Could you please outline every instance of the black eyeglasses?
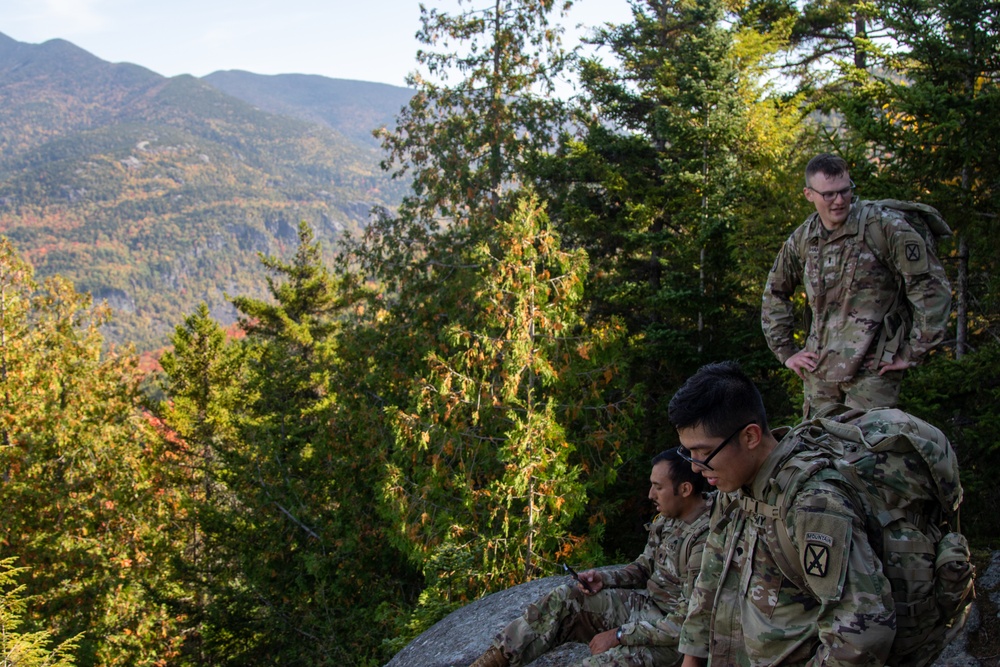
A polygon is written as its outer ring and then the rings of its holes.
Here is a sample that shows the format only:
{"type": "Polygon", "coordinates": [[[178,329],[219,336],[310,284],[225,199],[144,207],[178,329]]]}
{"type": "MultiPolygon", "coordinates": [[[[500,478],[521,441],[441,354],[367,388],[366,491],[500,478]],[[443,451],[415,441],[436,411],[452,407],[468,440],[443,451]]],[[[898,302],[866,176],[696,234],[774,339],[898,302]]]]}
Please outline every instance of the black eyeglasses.
{"type": "Polygon", "coordinates": [[[825,202],[832,203],[838,196],[842,196],[845,200],[849,201],[851,199],[853,191],[856,187],[852,180],[850,180],[850,186],[839,190],[823,192],[817,190],[807,185],[806,187],[822,197],[825,202]]]}
{"type": "Polygon", "coordinates": [[[855,186],[853,181],[851,181],[851,185],[841,190],[831,190],[828,192],[821,192],[810,185],[805,186],[823,198],[823,201],[829,204],[833,202],[838,196],[843,197],[845,201],[850,201],[851,195],[854,191],[855,186]]]}
{"type": "Polygon", "coordinates": [[[753,420],[742,425],[721,443],[703,460],[696,459],[691,456],[691,452],[686,448],[682,446],[678,447],[678,454],[681,458],[690,463],[704,468],[708,470],[715,470],[709,463],[733,438],[744,430],[748,426],[757,422],[753,420]]]}

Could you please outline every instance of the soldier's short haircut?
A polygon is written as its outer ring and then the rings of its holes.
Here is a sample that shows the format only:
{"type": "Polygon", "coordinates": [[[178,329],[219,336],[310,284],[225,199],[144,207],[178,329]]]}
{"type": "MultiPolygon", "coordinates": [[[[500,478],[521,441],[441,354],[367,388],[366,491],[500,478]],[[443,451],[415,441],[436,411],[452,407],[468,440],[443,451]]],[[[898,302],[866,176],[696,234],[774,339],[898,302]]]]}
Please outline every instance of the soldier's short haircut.
{"type": "Polygon", "coordinates": [[[810,184],[809,178],[818,173],[822,173],[829,177],[836,177],[848,173],[849,169],[846,161],[842,158],[836,155],[828,153],[822,153],[811,159],[807,165],[805,171],[805,183],[808,188],[810,184]]]}
{"type": "Polygon", "coordinates": [[[699,473],[694,471],[690,463],[686,461],[679,455],[678,448],[676,447],[661,452],[652,458],[651,465],[654,466],[662,462],[667,462],[674,492],[678,494],[681,483],[687,482],[691,484],[695,494],[700,494],[708,490],[707,480],[699,473]]]}
{"type": "Polygon", "coordinates": [[[676,429],[703,427],[708,434],[714,437],[725,437],[741,425],[753,422],[759,425],[764,432],[768,432],[767,419],[760,392],[735,361],[724,361],[703,366],[681,386],[671,399],[668,409],[668,418],[676,429]]]}

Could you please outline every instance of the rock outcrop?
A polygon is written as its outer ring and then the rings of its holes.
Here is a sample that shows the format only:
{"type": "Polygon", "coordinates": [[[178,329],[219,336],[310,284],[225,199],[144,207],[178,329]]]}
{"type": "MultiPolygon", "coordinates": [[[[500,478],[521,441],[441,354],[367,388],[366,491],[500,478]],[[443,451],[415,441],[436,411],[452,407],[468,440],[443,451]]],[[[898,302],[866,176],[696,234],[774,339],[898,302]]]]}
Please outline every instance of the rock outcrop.
{"type": "MultiPolygon", "coordinates": [[[[496,633],[512,620],[522,614],[526,606],[556,586],[571,581],[567,576],[555,576],[536,580],[493,594],[457,610],[427,630],[391,659],[385,667],[466,667],[486,649],[496,633]]],[[[980,614],[977,603],[973,603],[973,608],[964,630],[939,658],[933,667],[985,667],[984,663],[967,652],[968,634],[977,632],[980,626],[980,614]]],[[[995,552],[987,572],[981,572],[977,580],[977,594],[980,600],[990,599],[992,608],[1000,608],[1000,552],[995,552]]],[[[569,667],[578,663],[590,653],[584,644],[568,644],[540,658],[527,667],[569,667]]]]}

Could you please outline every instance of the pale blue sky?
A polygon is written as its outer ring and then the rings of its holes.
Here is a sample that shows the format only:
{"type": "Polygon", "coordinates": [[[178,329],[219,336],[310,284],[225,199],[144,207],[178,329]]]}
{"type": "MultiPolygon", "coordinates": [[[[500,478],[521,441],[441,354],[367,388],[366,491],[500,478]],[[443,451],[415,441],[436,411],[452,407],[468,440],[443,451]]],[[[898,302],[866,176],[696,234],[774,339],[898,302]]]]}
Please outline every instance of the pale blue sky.
{"type": "MultiPolygon", "coordinates": [[[[184,73],[202,76],[217,70],[240,69],[262,74],[301,73],[402,85],[406,74],[414,69],[417,43],[413,36],[419,27],[419,0],[0,0],[0,32],[19,41],[38,43],[54,38],[66,39],[107,61],[136,63],[168,77],[184,73]]],[[[568,43],[576,43],[578,23],[590,28],[604,22],[623,22],[630,17],[627,0],[579,0],[565,20],[568,43]]],[[[455,7],[455,0],[426,1],[427,6],[455,7]]]]}

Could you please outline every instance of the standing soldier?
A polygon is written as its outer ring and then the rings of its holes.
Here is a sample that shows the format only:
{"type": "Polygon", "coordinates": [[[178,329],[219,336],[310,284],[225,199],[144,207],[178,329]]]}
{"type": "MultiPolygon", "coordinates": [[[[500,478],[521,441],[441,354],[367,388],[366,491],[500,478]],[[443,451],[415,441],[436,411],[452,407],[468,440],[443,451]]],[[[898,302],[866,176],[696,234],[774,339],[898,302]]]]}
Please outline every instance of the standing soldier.
{"type": "Polygon", "coordinates": [[[784,243],[771,269],[763,295],[762,327],[769,346],[778,359],[804,381],[804,416],[809,417],[827,403],[842,403],[856,408],[892,407],[896,404],[904,370],[916,364],[944,339],[951,303],[950,286],[942,266],[923,238],[897,210],[880,206],[858,206],[853,199],[854,186],[845,161],[836,155],[820,154],[807,163],[804,195],[817,209],[784,243]],[[812,321],[804,347],[800,350],[793,339],[794,323],[792,297],[799,285],[804,286],[812,321]]]}
{"type": "Polygon", "coordinates": [[[694,473],[675,448],[661,453],[652,460],[649,495],[659,513],[650,526],[648,541],[643,554],[629,565],[607,572],[592,570],[580,574],[578,585],[561,585],[528,607],[525,614],[511,623],[498,634],[492,645],[471,667],[504,667],[528,664],[546,652],[566,642],[587,641],[592,655],[581,663],[581,667],[646,667],[679,665],[681,660],[677,645],[681,625],[687,613],[687,602],[700,566],[713,496],[704,493],[706,486],[702,477],[694,473]]]}

